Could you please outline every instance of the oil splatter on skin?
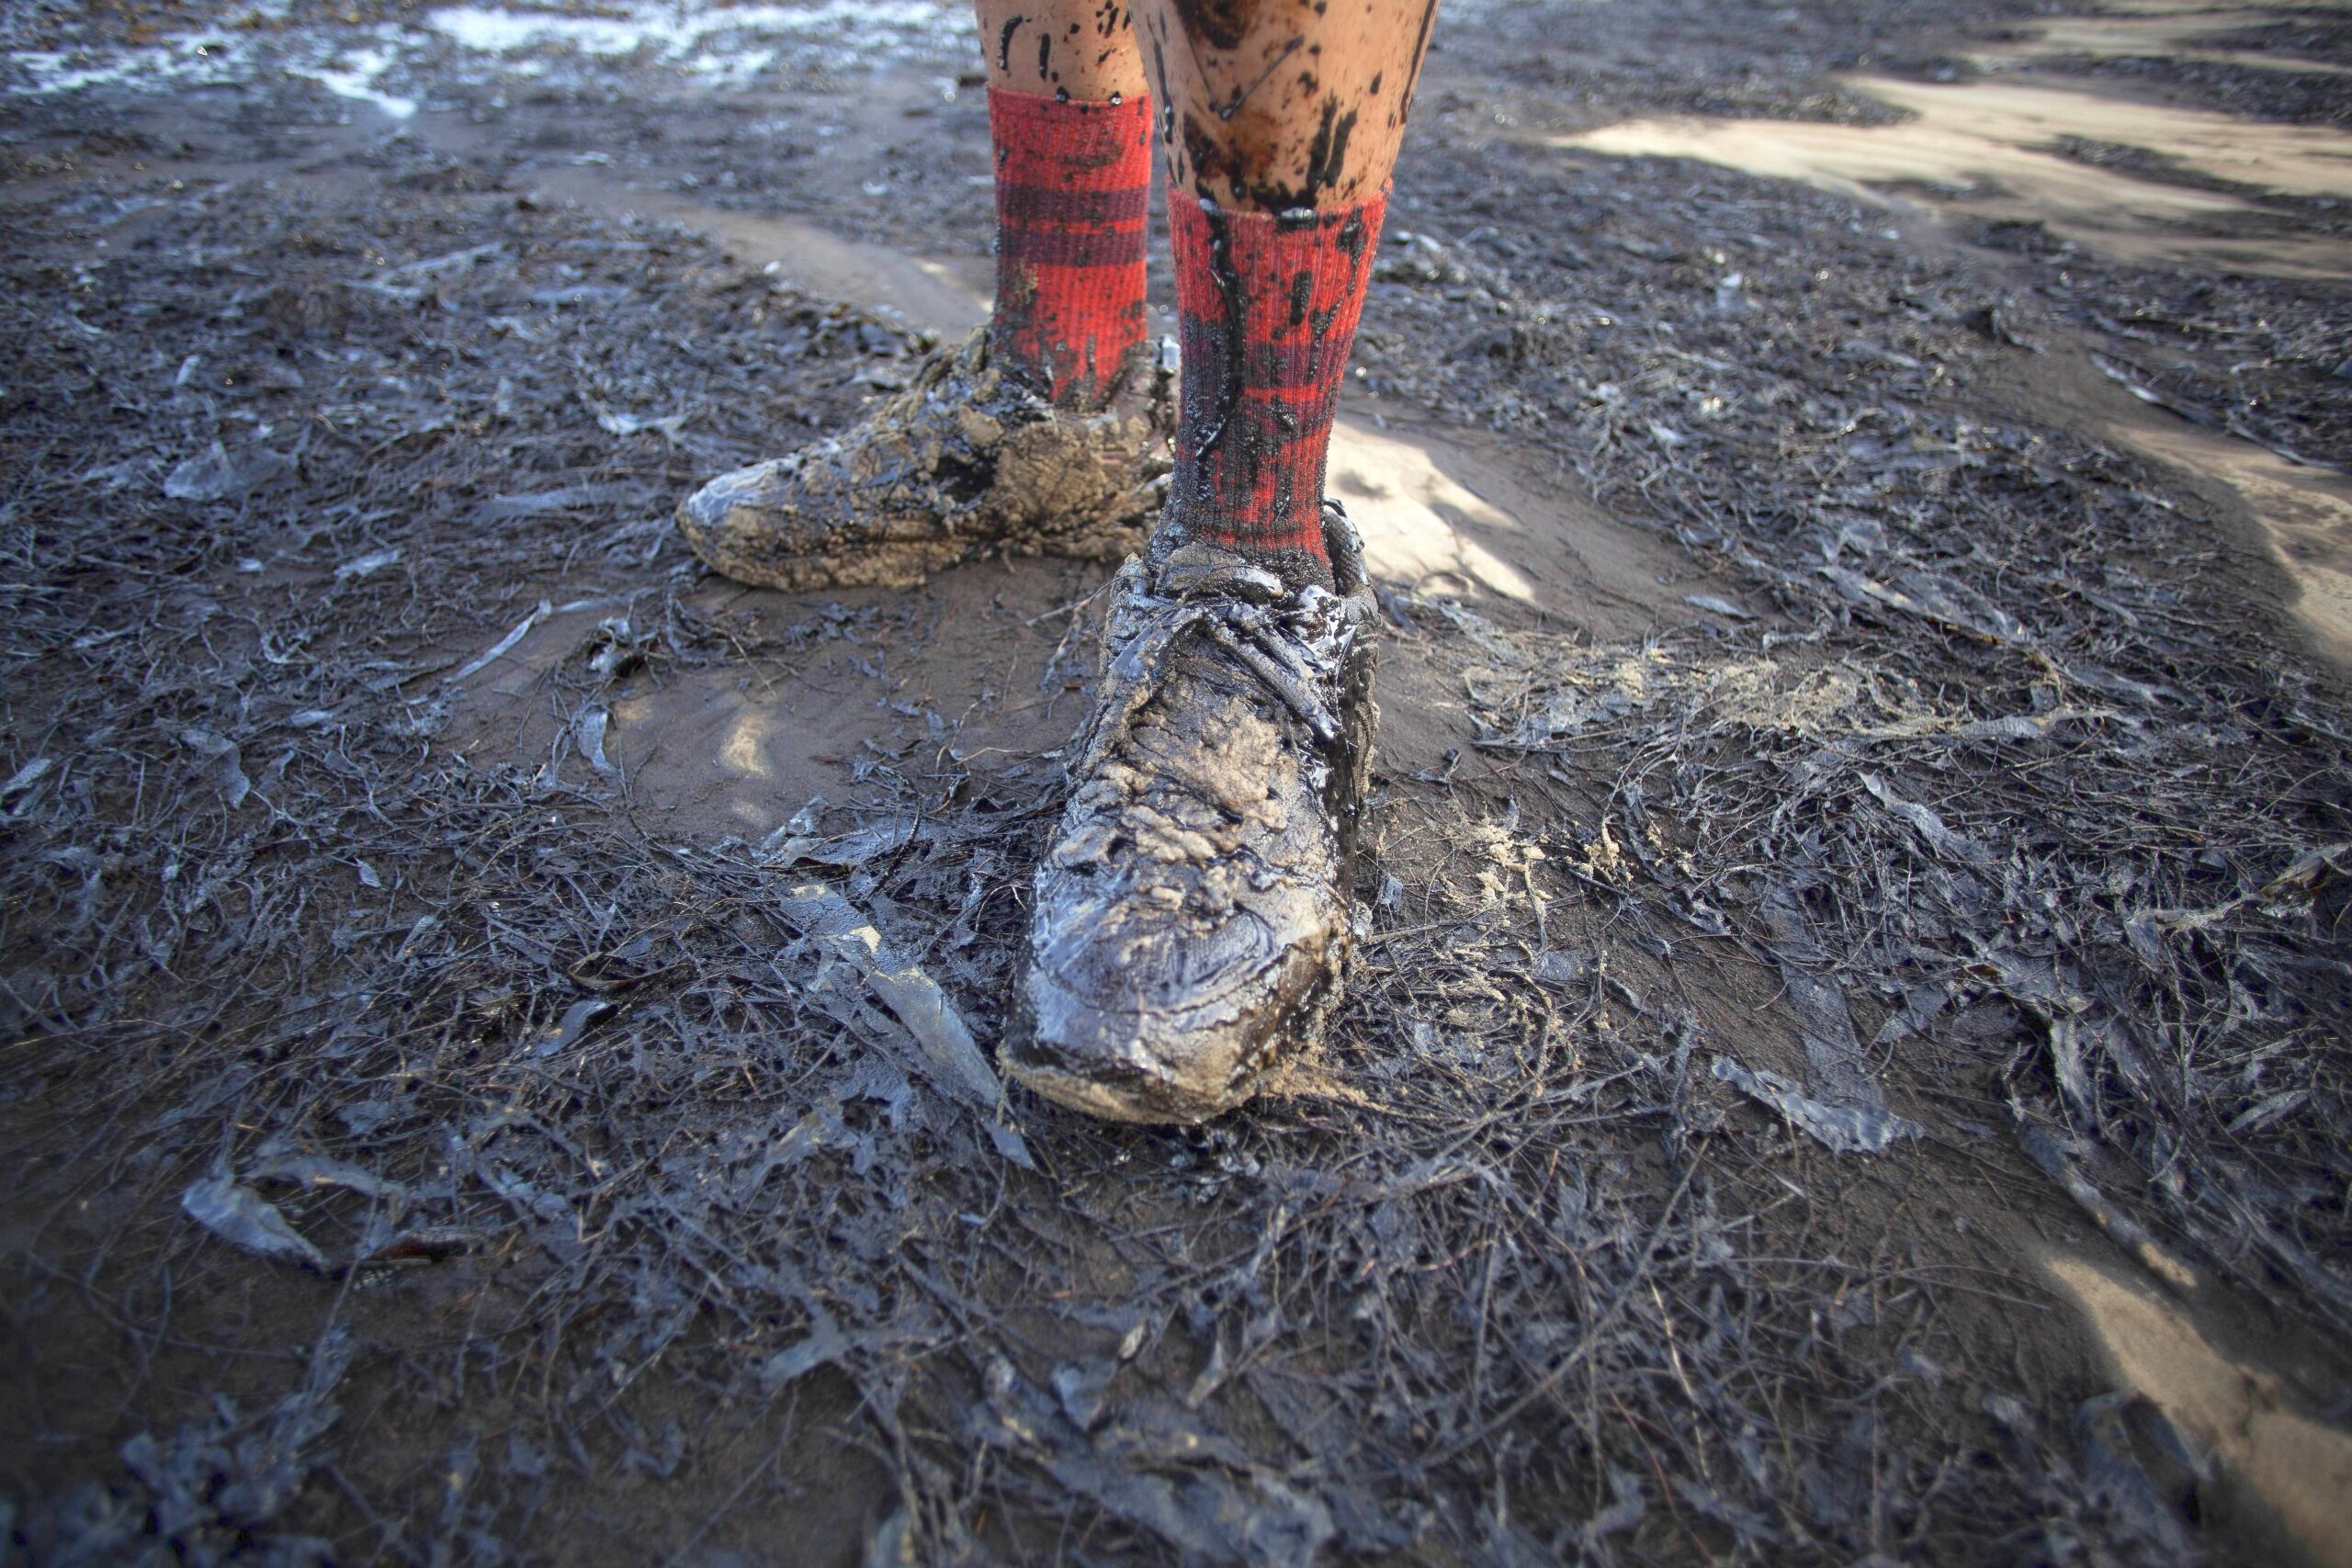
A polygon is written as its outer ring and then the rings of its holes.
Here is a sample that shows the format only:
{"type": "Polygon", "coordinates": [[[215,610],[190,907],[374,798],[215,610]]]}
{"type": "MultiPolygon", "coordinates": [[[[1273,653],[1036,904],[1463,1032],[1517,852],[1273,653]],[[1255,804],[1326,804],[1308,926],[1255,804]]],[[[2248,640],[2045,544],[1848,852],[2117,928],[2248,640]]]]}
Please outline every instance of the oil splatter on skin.
{"type": "Polygon", "coordinates": [[[1159,134],[1171,187],[1232,208],[1270,211],[1351,207],[1377,195],[1392,169],[1434,16],[1434,0],[1145,0],[1136,9],[1145,63],[1161,105],[1159,134]]]}
{"type": "Polygon", "coordinates": [[[1079,101],[1122,101],[1148,89],[1132,27],[1132,10],[1117,0],[979,0],[975,6],[983,39],[993,42],[985,51],[989,85],[1001,90],[1079,101]]]}
{"type": "Polygon", "coordinates": [[[1170,0],[1186,36],[1216,51],[1234,51],[1241,48],[1258,7],[1250,0],[1170,0]]]}
{"type": "Polygon", "coordinates": [[[1388,180],[1430,35],[1436,0],[977,0],[991,86],[1034,95],[1097,101],[1154,92],[1159,115],[1158,135],[1170,186],[1237,209],[1275,211],[1353,206],[1375,196],[1388,180]]]}

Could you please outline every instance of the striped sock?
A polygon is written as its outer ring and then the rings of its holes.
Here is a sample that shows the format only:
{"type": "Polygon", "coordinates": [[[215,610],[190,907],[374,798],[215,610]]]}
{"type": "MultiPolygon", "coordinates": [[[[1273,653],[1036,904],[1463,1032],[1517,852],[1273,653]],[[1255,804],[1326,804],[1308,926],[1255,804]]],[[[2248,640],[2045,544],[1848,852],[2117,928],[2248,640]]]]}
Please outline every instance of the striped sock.
{"type": "Polygon", "coordinates": [[[995,353],[1060,406],[1084,410],[1102,408],[1145,330],[1146,236],[1151,159],[1149,99],[1143,95],[1120,102],[1069,101],[990,88],[988,96],[995,155],[995,189],[999,225],[997,293],[991,341],[995,353]]]}
{"type": "Polygon", "coordinates": [[[1348,363],[1385,209],[1385,192],[1355,208],[1281,213],[1227,210],[1203,199],[1170,201],[1182,336],[1181,404],[1169,518],[1184,536],[1220,545],[1295,576],[1328,574],[1320,507],[1329,439],[1340,381],[1348,363]]]}

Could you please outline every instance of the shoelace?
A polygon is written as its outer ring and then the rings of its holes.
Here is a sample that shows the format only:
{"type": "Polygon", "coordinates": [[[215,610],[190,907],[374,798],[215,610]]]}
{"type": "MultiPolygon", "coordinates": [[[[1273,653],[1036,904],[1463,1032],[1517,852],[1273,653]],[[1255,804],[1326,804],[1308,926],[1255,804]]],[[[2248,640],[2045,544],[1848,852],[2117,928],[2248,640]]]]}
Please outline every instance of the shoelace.
{"type": "Polygon", "coordinates": [[[1225,594],[1169,599],[1147,589],[1150,603],[1145,624],[1113,660],[1108,674],[1114,688],[1079,763],[1080,773],[1091,771],[1166,679],[1185,635],[1197,631],[1222,648],[1300,719],[1320,742],[1330,745],[1340,736],[1340,721],[1321,689],[1344,660],[1354,630],[1348,600],[1311,585],[1281,610],[1225,594]],[[1304,634],[1288,623],[1302,620],[1317,629],[1304,634]],[[1334,644],[1327,652],[1314,645],[1329,637],[1334,644]]]}

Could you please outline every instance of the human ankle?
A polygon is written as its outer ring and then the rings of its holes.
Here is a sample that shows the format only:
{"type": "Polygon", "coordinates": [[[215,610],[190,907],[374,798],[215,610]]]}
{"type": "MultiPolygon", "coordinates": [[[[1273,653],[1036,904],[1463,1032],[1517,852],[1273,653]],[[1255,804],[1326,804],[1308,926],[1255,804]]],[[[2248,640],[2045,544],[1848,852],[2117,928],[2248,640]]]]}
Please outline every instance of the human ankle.
{"type": "Polygon", "coordinates": [[[1105,405],[1144,341],[1146,255],[1150,158],[1150,105],[1147,96],[1100,101],[1069,100],[992,88],[989,91],[999,230],[996,308],[989,335],[994,354],[1006,369],[1061,407],[1092,412],[1105,405]]]}
{"type": "Polygon", "coordinates": [[[1185,536],[1234,551],[1297,584],[1331,581],[1323,532],[1322,486],[1336,402],[1352,345],[1385,205],[1385,196],[1349,208],[1275,213],[1224,209],[1207,200],[1171,201],[1182,349],[1181,403],[1168,525],[1185,536]]]}

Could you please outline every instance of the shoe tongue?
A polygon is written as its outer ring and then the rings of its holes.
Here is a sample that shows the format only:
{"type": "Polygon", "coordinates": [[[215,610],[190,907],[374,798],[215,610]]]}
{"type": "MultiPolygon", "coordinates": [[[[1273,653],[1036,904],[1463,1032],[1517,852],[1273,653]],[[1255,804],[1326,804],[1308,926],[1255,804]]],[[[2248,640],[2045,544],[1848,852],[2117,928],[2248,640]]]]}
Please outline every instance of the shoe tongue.
{"type": "Polygon", "coordinates": [[[1261,604],[1273,604],[1288,596],[1288,587],[1281,577],[1228,550],[1195,541],[1179,547],[1158,564],[1153,580],[1155,591],[1170,599],[1216,595],[1261,604]]]}

